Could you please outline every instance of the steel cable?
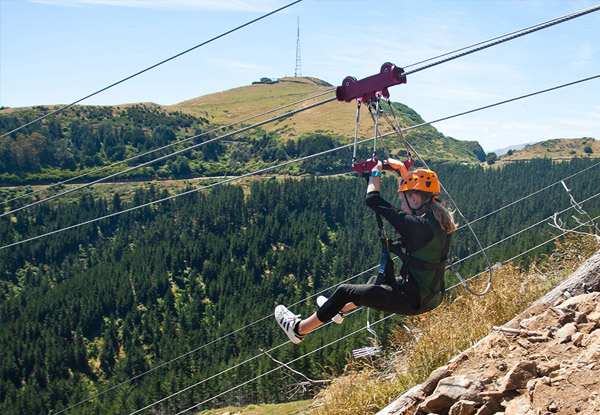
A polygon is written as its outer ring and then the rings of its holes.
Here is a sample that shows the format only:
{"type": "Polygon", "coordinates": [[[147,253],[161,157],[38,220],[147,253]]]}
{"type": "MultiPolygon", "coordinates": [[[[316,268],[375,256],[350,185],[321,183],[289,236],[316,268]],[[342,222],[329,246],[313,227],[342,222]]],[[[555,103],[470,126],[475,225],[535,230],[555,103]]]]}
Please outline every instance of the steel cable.
{"type": "Polygon", "coordinates": [[[241,29],[252,24],[292,6],[304,0],[297,0],[288,4],[232,29],[210,39],[157,63],[109,85],[97,91],[48,113],[4,134],[0,135],[0,139],[48,117],[73,106],[89,98],[99,94],[105,91],[129,80],[153,69],[212,42],[241,29]]]}
{"type": "MultiPolygon", "coordinates": [[[[233,387],[225,391],[211,397],[182,411],[176,414],[181,415],[187,412],[213,400],[261,378],[283,368],[283,366],[277,366],[277,367],[233,387]]],[[[306,357],[330,346],[340,341],[344,340],[357,334],[362,331],[367,329],[367,327],[363,327],[348,334],[296,358],[289,361],[286,365],[296,362],[306,357]]],[[[503,262],[507,263],[563,236],[570,232],[568,229],[561,234],[553,237],[544,242],[517,255],[503,262]]],[[[200,383],[190,386],[170,396],[129,414],[134,415],[157,404],[188,390],[200,384],[200,383]]],[[[390,318],[397,314],[390,314],[370,324],[375,325],[390,318]]],[[[274,350],[291,342],[287,341],[270,350],[274,350]]],[[[447,292],[460,286],[460,283],[448,288],[447,292]]],[[[585,225],[581,224],[573,228],[576,229],[585,225]]],[[[472,277],[467,280],[468,281],[476,277],[472,277]]],[[[600,218],[598,215],[594,220],[600,218]]],[[[261,356],[256,354],[255,358],[261,356]]],[[[318,327],[320,328],[326,325],[318,327]]]]}

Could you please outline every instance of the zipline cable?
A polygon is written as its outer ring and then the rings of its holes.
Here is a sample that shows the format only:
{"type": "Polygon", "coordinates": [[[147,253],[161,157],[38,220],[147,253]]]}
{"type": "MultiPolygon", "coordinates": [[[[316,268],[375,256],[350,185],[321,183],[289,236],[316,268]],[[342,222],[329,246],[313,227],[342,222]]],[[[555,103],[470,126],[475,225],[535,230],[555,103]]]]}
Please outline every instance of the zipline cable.
{"type": "MultiPolygon", "coordinates": [[[[127,209],[66,227],[5,245],[0,247],[0,250],[42,238],[112,217],[169,200],[205,189],[262,173],[312,158],[351,147],[354,143],[351,143],[331,149],[282,163],[238,176],[225,179],[221,181],[184,192],[153,201],[127,209]]],[[[521,96],[456,114],[451,116],[444,117],[433,121],[425,122],[412,126],[406,127],[401,131],[408,131],[424,126],[454,118],[479,111],[533,96],[558,89],[599,78],[600,75],[596,75],[587,78],[521,96]]],[[[331,98],[309,106],[312,107],[317,106],[335,99],[331,98]]],[[[374,138],[368,138],[357,142],[359,144],[371,141],[374,138]]],[[[383,137],[394,134],[394,131],[380,135],[383,137]]],[[[234,134],[232,133],[219,137],[219,139],[234,134]]],[[[301,110],[306,109],[310,107],[303,107],[301,110]]]]}
{"type": "MultiPolygon", "coordinates": [[[[438,56],[441,57],[457,52],[477,46],[485,44],[486,45],[463,53],[405,73],[405,75],[417,72],[466,55],[513,39],[566,21],[599,10],[600,6],[567,15],[517,31],[485,41],[481,42],[438,56]],[[495,41],[491,43],[488,42],[495,41]]],[[[72,103],[20,127],[5,134],[0,137],[1,138],[55,113],[74,105],[88,98],[134,77],[144,72],[169,61],[216,39],[239,29],[286,8],[303,0],[298,0],[248,23],[194,47],[135,74],[99,91],[72,103]]],[[[419,63],[426,62],[437,58],[431,58],[419,63]]],[[[411,67],[419,64],[415,63],[406,67],[411,67]]]]}
{"type": "MultiPolygon", "coordinates": [[[[211,397],[182,411],[177,413],[177,415],[183,414],[202,405],[261,378],[274,372],[282,368],[284,366],[277,366],[277,367],[266,372],[218,394],[211,397]]],[[[362,331],[368,328],[363,327],[309,352],[294,359],[286,363],[287,366],[338,342],[346,339],[357,334],[362,331]]],[[[550,239],[538,245],[523,252],[504,262],[507,263],[527,253],[555,240],[571,231],[572,230],[566,230],[561,234],[550,239]]],[[[155,405],[192,388],[198,385],[198,384],[189,387],[171,396],[161,400],[129,414],[130,415],[136,414],[155,405]]],[[[388,314],[388,315],[371,324],[371,326],[375,325],[390,318],[395,316],[397,314],[388,314]]],[[[291,342],[289,340],[275,347],[278,348],[291,342]]],[[[462,284],[457,284],[457,285],[450,287],[447,291],[458,287],[462,284]]],[[[585,225],[581,224],[572,229],[573,230],[585,225]]],[[[598,215],[594,220],[600,218],[598,215]]]]}
{"type": "MultiPolygon", "coordinates": [[[[286,108],[292,106],[308,101],[329,93],[335,92],[334,88],[321,93],[267,111],[231,123],[224,126],[218,127],[190,137],[185,138],[158,148],[153,149],[148,151],[111,164],[106,166],[103,166],[85,173],[47,186],[32,192],[24,193],[22,195],[0,202],[0,206],[27,196],[31,196],[56,186],[59,186],[114,167],[154,153],[186,142],[219,131],[228,129],[236,125],[286,108]]],[[[14,211],[4,213],[9,214],[14,211]]],[[[3,213],[0,217],[5,215],[3,213]]]]}
{"type": "MultiPolygon", "coordinates": [[[[553,237],[546,241],[539,244],[534,247],[522,252],[519,254],[509,259],[500,262],[501,265],[504,265],[534,250],[555,240],[573,231],[578,228],[583,226],[587,226],[586,222],[581,224],[579,224],[572,229],[568,230],[564,230],[561,234],[553,237]]],[[[466,280],[468,281],[474,279],[483,274],[484,273],[479,273],[466,280]]],[[[453,286],[449,287],[448,290],[453,289],[462,284],[458,283],[453,286]]],[[[596,216],[593,220],[594,221],[600,218],[600,216],[596,216]]]]}
{"type": "Polygon", "coordinates": [[[568,21],[600,10],[600,5],[593,7],[558,18],[532,27],[527,30],[519,31],[518,33],[510,34],[509,36],[498,39],[482,45],[478,44],[474,48],[423,66],[409,71],[406,71],[401,75],[406,76],[438,65],[488,48],[535,32],[568,21]]]}
{"type": "MultiPolygon", "coordinates": [[[[118,384],[104,390],[77,403],[58,412],[57,415],[98,397],[117,388],[133,381],[164,367],[220,341],[228,337],[273,317],[268,315],[226,334],[170,360],[162,363],[148,370],[118,384]]],[[[572,178],[581,173],[585,172],[591,168],[600,165],[600,162],[594,165],[583,169],[552,184],[514,201],[496,210],[471,221],[471,223],[475,223],[481,219],[499,212],[543,191],[548,189],[561,182],[572,178]]],[[[330,290],[340,284],[346,283],[353,280],[378,268],[379,264],[352,276],[290,305],[292,307],[307,301],[316,296],[330,290]]],[[[486,249],[505,241],[521,233],[521,231],[485,248],[486,249]]],[[[599,194],[584,200],[579,203],[585,203],[599,194]]],[[[467,279],[469,281],[483,274],[481,273],[467,279]]],[[[467,257],[456,262],[457,264],[467,259],[467,257]]],[[[557,213],[563,213],[569,209],[566,209],[557,213]]],[[[455,288],[457,286],[451,286],[448,290],[455,288]]],[[[550,218],[545,218],[542,222],[547,220],[550,218]]],[[[504,263],[511,261],[507,259],[504,263]]],[[[215,378],[215,374],[210,378],[215,378]]],[[[526,229],[533,228],[531,226],[526,229]]]]}
{"type": "Polygon", "coordinates": [[[478,46],[486,44],[490,42],[498,40],[503,39],[509,36],[518,34],[528,30],[538,28],[541,26],[547,25],[552,23],[556,24],[561,23],[564,19],[577,17],[576,14],[581,12],[575,12],[573,13],[556,18],[540,23],[495,37],[464,47],[448,52],[417,62],[413,64],[403,66],[404,69],[408,68],[428,62],[447,56],[478,46]]]}
{"type": "MultiPolygon", "coordinates": [[[[552,91],[600,78],[600,74],[580,79],[579,80],[563,84],[553,87],[505,100],[492,104],[480,107],[445,117],[439,118],[435,120],[421,123],[416,125],[403,128],[402,131],[407,131],[440,122],[466,115],[487,109],[513,102],[552,91]]],[[[381,137],[386,137],[396,133],[393,131],[381,135],[381,137]]]]}
{"type": "MultiPolygon", "coordinates": [[[[414,73],[467,55],[516,38],[579,17],[600,10],[600,6],[588,9],[567,15],[517,31],[481,42],[438,56],[441,57],[478,46],[479,47],[425,66],[403,73],[406,75],[414,73]]],[[[164,61],[114,84],[71,104],[42,117],[3,135],[0,138],[12,133],[30,124],[40,120],[61,110],[72,106],[85,99],[111,87],[127,80],[157,66],[203,45],[201,44],[164,61]]],[[[283,7],[235,29],[220,36],[221,37],[238,29],[277,12],[302,0],[298,0],[297,2],[291,3],[283,7]]],[[[431,58],[418,63],[427,62],[437,58],[431,58]]],[[[218,37],[205,42],[204,44],[217,39],[218,37]]],[[[409,67],[417,65],[417,63],[406,66],[409,67]]],[[[134,157],[132,158],[142,157],[141,156],[134,157]]],[[[125,172],[131,171],[127,169],[125,172]]]]}
{"type": "MultiPolygon", "coordinates": [[[[241,128],[232,132],[187,147],[134,166],[73,188],[67,190],[58,194],[53,195],[7,212],[0,214],[1,217],[18,212],[22,210],[71,193],[81,189],[93,186],[93,185],[152,164],[197,148],[232,136],[263,125],[291,116],[295,114],[315,107],[331,101],[335,100],[335,96],[306,106],[295,110],[289,111],[266,120],[261,121],[246,127],[241,128]]],[[[188,140],[198,137],[207,133],[203,133],[187,139],[188,140]]],[[[168,146],[174,145],[180,143],[175,143],[168,146]]]]}
{"type": "MultiPolygon", "coordinates": [[[[235,330],[219,337],[211,341],[185,353],[160,364],[116,385],[99,392],[60,411],[55,414],[56,415],[74,408],[91,400],[153,372],[161,368],[169,365],[179,360],[216,343],[230,336],[247,329],[267,319],[272,318],[272,315],[268,315],[235,330]]],[[[362,275],[372,271],[379,267],[377,265],[359,273],[307,297],[304,299],[290,305],[292,307],[300,304],[339,285],[350,281],[362,275]]],[[[216,375],[212,375],[209,380],[226,372],[222,372],[216,375]]],[[[353,310],[346,315],[350,315],[357,310],[353,310]]],[[[275,347],[269,351],[277,349],[275,347]]],[[[242,364],[238,364],[236,367],[240,366],[242,364]]]]}
{"type": "MultiPolygon", "coordinates": [[[[477,252],[471,254],[455,262],[454,264],[457,264],[466,260],[484,251],[500,244],[504,242],[541,224],[547,221],[552,218],[554,214],[551,216],[543,219],[513,234],[486,247],[477,252]]],[[[599,196],[600,196],[600,193],[596,193],[596,194],[589,197],[578,203],[584,203],[589,201],[599,196]]],[[[557,214],[562,214],[574,208],[574,206],[569,206],[561,211],[555,213],[557,214]]]]}
{"type": "Polygon", "coordinates": [[[112,84],[75,101],[59,108],[33,120],[0,136],[0,139],[48,117],[73,106],[89,98],[99,94],[105,91],[142,74],[199,48],[234,32],[268,17],[301,2],[302,0],[297,0],[252,20],[223,33],[186,50],[135,73],[112,84]]]}

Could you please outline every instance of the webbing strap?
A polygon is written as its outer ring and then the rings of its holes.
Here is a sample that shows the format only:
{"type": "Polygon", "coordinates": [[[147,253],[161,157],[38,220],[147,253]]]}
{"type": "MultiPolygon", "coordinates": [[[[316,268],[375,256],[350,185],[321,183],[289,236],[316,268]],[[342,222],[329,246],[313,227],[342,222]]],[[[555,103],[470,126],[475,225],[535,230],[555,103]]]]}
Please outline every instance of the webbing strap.
{"type": "Polygon", "coordinates": [[[378,273],[382,275],[385,273],[387,262],[389,258],[389,254],[386,243],[382,243],[382,247],[381,260],[380,267],[378,273]]]}

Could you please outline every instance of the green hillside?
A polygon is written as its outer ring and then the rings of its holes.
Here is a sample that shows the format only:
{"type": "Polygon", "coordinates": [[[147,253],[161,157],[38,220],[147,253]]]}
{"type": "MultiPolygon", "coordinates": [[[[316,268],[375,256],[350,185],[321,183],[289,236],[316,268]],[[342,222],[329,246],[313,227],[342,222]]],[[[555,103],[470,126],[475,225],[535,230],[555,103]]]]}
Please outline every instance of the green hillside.
{"type": "MultiPolygon", "coordinates": [[[[120,178],[150,180],[178,179],[205,176],[242,174],[352,143],[355,125],[355,105],[333,101],[239,134],[228,135],[223,141],[218,138],[239,128],[282,113],[276,112],[224,129],[219,128],[323,92],[331,91],[322,97],[333,97],[332,86],[313,78],[283,78],[276,82],[260,83],[194,99],[169,107],[162,107],[155,104],[135,104],[119,106],[75,106],[27,127],[0,140],[0,185],[45,184],[85,175],[85,180],[91,180],[124,170],[127,166],[112,166],[125,159],[135,158],[154,149],[168,147],[127,164],[134,165],[177,151],[182,153],[132,171],[120,178]],[[217,140],[205,145],[201,143],[213,139],[217,140]]],[[[424,126],[407,133],[407,139],[426,160],[472,162],[484,160],[485,155],[479,144],[446,137],[431,126],[424,126]]],[[[343,150],[323,156],[311,162],[277,170],[278,174],[332,174],[348,171],[351,150],[343,150]]],[[[50,111],[55,107],[31,107],[0,110],[0,132],[10,131],[50,111]]],[[[403,127],[424,123],[417,112],[399,103],[392,103],[403,127]]],[[[395,135],[384,140],[391,156],[404,157],[405,147],[395,135]]],[[[365,107],[360,127],[360,139],[374,136],[373,124],[365,107]]],[[[369,157],[372,145],[362,145],[361,157],[369,157]]],[[[381,130],[384,134],[392,130],[382,122],[381,130]]],[[[308,105],[317,101],[309,100],[299,105],[308,105]]],[[[381,143],[379,157],[385,157],[381,143]]],[[[300,107],[296,105],[285,109],[289,111],[300,107]]]]}
{"type": "MultiPolygon", "coordinates": [[[[354,132],[355,105],[333,102],[262,128],[206,144],[209,139],[220,137],[215,128],[271,108],[330,90],[331,86],[312,78],[284,78],[195,99],[168,108],[149,103],[123,106],[75,106],[0,140],[0,203],[5,214],[61,190],[147,162],[146,166],[118,176],[119,183],[104,183],[0,217],[0,413],[55,413],[74,405],[67,413],[127,414],[176,393],[153,408],[154,413],[175,413],[207,400],[199,409],[288,401],[288,377],[282,373],[266,374],[276,366],[259,349],[270,350],[276,359],[287,362],[366,326],[365,312],[348,317],[343,325],[321,329],[298,346],[284,345],[285,337],[272,318],[274,304],[286,304],[305,316],[315,310],[314,295],[321,292],[328,296],[340,281],[365,282],[380,256],[374,215],[364,205],[365,182],[349,172],[350,150],[340,151],[289,165],[243,182],[202,189],[203,185],[273,166],[352,142],[354,132]],[[17,198],[46,184],[77,177],[77,182],[17,198]],[[260,379],[224,395],[220,393],[261,375],[260,379]],[[35,237],[72,226],[77,227],[39,239],[35,237]],[[171,151],[182,151],[174,157],[166,157],[171,151]],[[30,242],[7,246],[31,238],[30,242]]],[[[432,126],[411,130],[407,138],[432,165],[466,217],[473,221],[560,179],[591,168],[568,183],[577,200],[592,198],[583,206],[593,217],[600,214],[600,202],[595,197],[600,171],[589,157],[575,157],[560,163],[544,158],[510,163],[493,170],[475,164],[484,156],[480,145],[443,136],[432,126]]],[[[532,198],[472,224],[483,245],[490,245],[571,205],[561,185],[552,187],[540,198],[532,198]]],[[[299,360],[294,367],[314,379],[345,370],[351,350],[371,343],[364,331],[299,360]]],[[[550,238],[552,229],[543,225],[487,250],[492,263],[511,257],[550,238]]],[[[51,110],[50,106],[0,110],[0,133],[9,131],[51,110]]],[[[465,227],[453,239],[451,256],[464,259],[479,249],[465,227]]],[[[398,102],[392,104],[404,127],[423,122],[415,111],[398,102]]],[[[383,348],[403,318],[394,317],[376,327],[383,348]]],[[[488,265],[479,254],[459,265],[462,275],[471,275],[488,265]]],[[[386,173],[382,184],[385,197],[397,204],[395,177],[386,173]]],[[[392,136],[385,143],[393,156],[402,157],[403,145],[392,136]]],[[[554,249],[550,243],[522,259],[525,263],[554,249]]],[[[362,146],[360,157],[369,157],[371,146],[362,146]]],[[[370,127],[364,123],[360,134],[368,136],[370,127]]],[[[298,399],[311,397],[308,392],[297,395],[298,399]]],[[[448,286],[457,281],[448,273],[448,286]]],[[[383,315],[371,313],[372,322],[383,315]]]]}
{"type": "MultiPolygon", "coordinates": [[[[129,413],[190,386],[188,390],[154,407],[156,412],[178,412],[277,367],[259,349],[271,350],[276,359],[287,362],[365,326],[365,313],[347,318],[343,325],[321,329],[298,346],[282,345],[286,338],[271,317],[274,304],[294,304],[293,311],[306,315],[315,310],[314,295],[354,276],[350,281],[364,282],[379,259],[375,217],[364,206],[365,181],[351,175],[327,178],[259,179],[245,187],[236,185],[218,186],[0,251],[0,413],[54,413],[107,389],[111,390],[72,409],[68,413],[129,413]]],[[[527,163],[515,163],[499,169],[443,164],[433,166],[467,217],[476,218],[594,164],[588,159],[557,163],[542,159],[527,163]]],[[[0,220],[0,246],[159,199],[170,193],[150,183],[128,197],[101,197],[93,188],[67,200],[38,205],[0,220]]],[[[562,186],[555,186],[539,197],[531,198],[473,225],[485,247],[570,205],[562,186]]],[[[199,409],[288,400],[288,378],[283,372],[276,372],[202,405],[199,409]]],[[[370,344],[364,331],[297,361],[293,367],[314,379],[321,378],[323,367],[338,374],[346,365],[350,350],[370,344]]],[[[549,239],[552,228],[542,225],[487,251],[493,264],[549,239]]],[[[600,171],[597,167],[568,182],[578,201],[596,194],[600,171]]],[[[451,255],[462,259],[477,250],[474,239],[463,229],[453,239],[451,255]]],[[[375,328],[384,348],[389,335],[402,319],[395,316],[375,328]]],[[[479,254],[459,267],[464,276],[486,267],[479,254]]],[[[386,197],[395,203],[396,180],[387,174],[382,185],[386,197]]],[[[596,197],[583,206],[593,216],[600,214],[600,203],[596,197]]],[[[552,252],[550,243],[525,258],[552,252]]],[[[27,202],[21,199],[7,203],[13,209],[27,202]]],[[[371,313],[372,322],[383,315],[371,313]]],[[[448,273],[448,286],[455,282],[448,273]]],[[[4,190],[3,197],[15,195],[4,190]]]]}

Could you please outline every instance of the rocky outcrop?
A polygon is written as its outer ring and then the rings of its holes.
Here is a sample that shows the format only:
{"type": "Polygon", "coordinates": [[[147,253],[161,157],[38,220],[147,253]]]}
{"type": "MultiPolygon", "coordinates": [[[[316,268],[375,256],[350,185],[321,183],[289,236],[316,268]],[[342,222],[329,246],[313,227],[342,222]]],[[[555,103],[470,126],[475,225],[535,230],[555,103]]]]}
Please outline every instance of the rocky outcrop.
{"type": "Polygon", "coordinates": [[[547,295],[518,316],[451,360],[448,365],[435,370],[423,384],[414,387],[376,415],[416,415],[427,414],[450,415],[499,415],[600,414],[600,293],[597,288],[600,277],[600,250],[566,280],[547,295]]]}

